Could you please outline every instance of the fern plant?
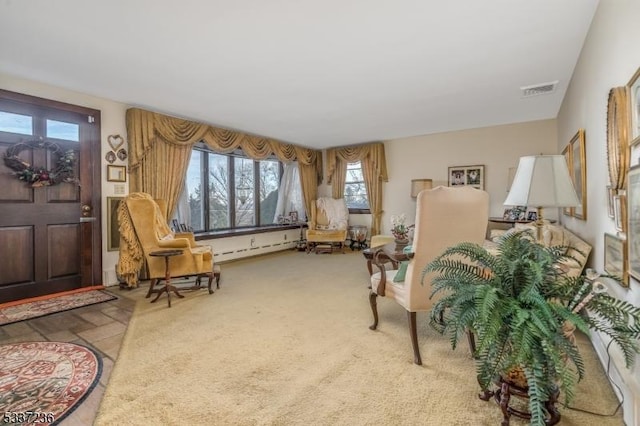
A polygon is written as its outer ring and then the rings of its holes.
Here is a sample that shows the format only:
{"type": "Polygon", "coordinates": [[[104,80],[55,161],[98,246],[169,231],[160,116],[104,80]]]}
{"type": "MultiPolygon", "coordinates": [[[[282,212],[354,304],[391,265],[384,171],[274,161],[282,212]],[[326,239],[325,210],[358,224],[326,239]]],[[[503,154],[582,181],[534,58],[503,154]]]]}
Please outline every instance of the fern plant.
{"type": "Polygon", "coordinates": [[[640,308],[600,292],[594,291],[593,284],[583,276],[569,277],[560,269],[561,262],[569,259],[566,246],[546,247],[536,243],[531,230],[505,234],[499,241],[496,256],[476,244],[464,243],[451,247],[427,265],[422,274],[422,281],[427,273],[434,272],[432,296],[440,296],[430,312],[430,324],[439,332],[449,337],[453,350],[457,346],[459,339],[470,329],[477,337],[476,368],[479,383],[483,391],[489,391],[494,379],[518,368],[524,372],[528,388],[531,425],[545,425],[545,403],[558,389],[564,393],[566,404],[573,400],[575,384],[585,375],[583,360],[575,342],[563,327],[571,323],[579,330],[586,333],[591,329],[603,332],[616,342],[624,354],[627,367],[631,366],[639,350],[638,341],[640,334],[640,308]]]}

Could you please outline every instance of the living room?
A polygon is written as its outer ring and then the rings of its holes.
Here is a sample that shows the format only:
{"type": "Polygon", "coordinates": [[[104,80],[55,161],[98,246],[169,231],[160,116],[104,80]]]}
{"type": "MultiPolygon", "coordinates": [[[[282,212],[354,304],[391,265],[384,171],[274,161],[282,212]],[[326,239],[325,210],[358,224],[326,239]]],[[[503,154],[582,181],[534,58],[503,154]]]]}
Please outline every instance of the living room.
{"type": "MultiPolygon", "coordinates": [[[[610,89],[627,85],[640,65],[640,59],[634,46],[640,37],[640,30],[636,23],[640,15],[640,5],[634,0],[603,0],[589,2],[593,19],[585,19],[582,40],[568,40],[578,46],[566,78],[559,81],[557,90],[564,93],[554,112],[539,116],[523,114],[521,120],[494,118],[484,120],[485,106],[493,101],[489,96],[478,102],[474,99],[473,82],[459,82],[459,90],[448,94],[459,104],[467,104],[460,113],[477,119],[463,128],[448,127],[449,112],[442,109],[436,99],[422,114],[437,116],[432,120],[443,125],[426,132],[417,132],[410,127],[395,129],[395,136],[379,137],[375,131],[378,123],[371,119],[361,127],[369,127],[369,137],[356,140],[344,137],[344,143],[333,143],[322,148],[325,154],[327,148],[379,141],[384,143],[389,181],[384,184],[383,212],[380,233],[389,234],[391,215],[406,214],[408,223],[415,223],[416,201],[409,196],[411,179],[430,178],[435,186],[448,184],[448,167],[478,165],[484,166],[484,188],[490,195],[490,216],[502,217],[509,184],[509,170],[517,167],[520,156],[542,154],[561,154],[578,129],[585,129],[588,214],[585,221],[548,208],[545,217],[555,220],[578,235],[593,247],[587,266],[602,273],[605,262],[604,234],[617,234],[616,225],[608,214],[607,187],[609,181],[607,157],[607,102],[610,89]]],[[[46,65],[30,69],[19,61],[19,53],[6,46],[1,48],[0,89],[90,108],[100,111],[101,227],[101,282],[109,286],[117,285],[115,268],[119,252],[108,249],[108,198],[125,196],[129,191],[130,178],[121,183],[107,180],[107,163],[104,159],[111,149],[107,141],[110,136],[121,135],[125,142],[117,148],[128,150],[126,116],[127,109],[135,107],[200,122],[199,111],[190,110],[176,93],[176,107],[120,101],[76,88],[73,81],[48,73],[46,65]]],[[[640,368],[637,364],[632,370],[626,370],[619,355],[613,353],[612,379],[622,390],[625,423],[638,425],[640,413],[640,368]]],[[[275,241],[286,242],[285,248],[290,247],[299,237],[300,230],[296,227],[289,230],[204,240],[218,254],[237,252],[255,245],[266,246],[275,241]]],[[[640,283],[630,276],[628,288],[612,284],[607,290],[611,295],[640,306],[640,283]]],[[[27,36],[14,31],[9,12],[3,15],[0,34],[5,41],[27,36]]],[[[243,132],[262,134],[251,127],[244,128],[221,115],[209,121],[214,125],[243,132]]],[[[127,68],[129,58],[119,56],[116,51],[105,51],[103,63],[112,62],[123,68],[127,68]]],[[[608,359],[606,340],[595,335],[594,346],[604,366],[608,359]]],[[[492,65],[480,61],[474,70],[479,74],[495,74],[495,80],[502,78],[499,66],[492,72],[492,65]]],[[[352,214],[349,219],[349,224],[371,226],[371,214],[352,214]]],[[[517,92],[521,86],[557,80],[554,75],[539,75],[535,81],[521,81],[511,89],[517,92]]],[[[325,180],[318,188],[319,195],[331,196],[331,187],[325,180]]],[[[394,111],[394,119],[401,123],[406,109],[394,111]]],[[[523,100],[517,93],[518,102],[539,102],[545,95],[523,100]]],[[[220,261],[242,258],[242,253],[225,255],[220,261]]],[[[119,32],[118,23],[108,22],[111,31],[119,32]]],[[[109,83],[109,73],[94,76],[109,83]]],[[[295,140],[286,140],[291,143],[315,147],[295,140]]],[[[415,87],[402,92],[409,98],[415,87]]],[[[50,55],[58,54],[55,47],[51,47],[50,55]]],[[[112,163],[127,166],[127,160],[112,163]]],[[[15,7],[6,2],[1,9],[15,7]]],[[[553,61],[553,55],[539,61],[553,61]]],[[[175,89],[167,85],[166,91],[172,93],[175,89]]],[[[543,46],[552,52],[554,45],[543,46]]],[[[479,46],[475,51],[481,56],[482,50],[479,46]]],[[[177,51],[180,46],[168,46],[177,51]]],[[[550,2],[542,2],[551,9],[550,2]]],[[[314,123],[314,128],[325,127],[314,123]]],[[[318,263],[327,258],[324,254],[318,263]]]]}

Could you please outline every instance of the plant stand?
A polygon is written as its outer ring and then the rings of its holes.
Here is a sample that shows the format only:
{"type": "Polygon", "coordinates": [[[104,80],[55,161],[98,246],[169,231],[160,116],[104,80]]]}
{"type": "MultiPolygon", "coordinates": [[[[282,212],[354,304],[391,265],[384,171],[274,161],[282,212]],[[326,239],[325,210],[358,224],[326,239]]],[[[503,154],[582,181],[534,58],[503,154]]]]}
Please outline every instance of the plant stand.
{"type": "MultiPolygon", "coordinates": [[[[500,426],[509,426],[510,422],[510,416],[513,415],[520,418],[529,420],[531,416],[530,412],[517,409],[509,405],[512,396],[528,399],[528,388],[521,387],[507,381],[501,377],[494,382],[497,387],[495,391],[486,390],[478,396],[481,400],[487,401],[493,396],[495,400],[501,408],[503,415],[503,420],[500,426]]],[[[556,390],[545,404],[545,408],[549,417],[545,420],[545,424],[551,426],[557,424],[560,420],[561,416],[555,405],[559,396],[559,390],[556,390]]]]}

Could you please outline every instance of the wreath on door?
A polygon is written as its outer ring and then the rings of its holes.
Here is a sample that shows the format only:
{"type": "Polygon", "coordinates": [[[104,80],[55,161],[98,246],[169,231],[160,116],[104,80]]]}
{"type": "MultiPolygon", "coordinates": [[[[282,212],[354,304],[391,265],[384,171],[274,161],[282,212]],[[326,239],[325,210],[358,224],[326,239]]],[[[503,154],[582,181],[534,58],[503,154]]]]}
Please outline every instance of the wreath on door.
{"type": "Polygon", "coordinates": [[[54,185],[63,182],[73,183],[78,181],[74,173],[76,158],[75,150],[71,149],[63,152],[59,145],[52,142],[41,140],[35,140],[16,144],[7,149],[4,156],[4,162],[6,166],[13,170],[12,175],[34,187],[38,187],[54,185]],[[23,151],[28,149],[46,149],[58,158],[55,168],[51,170],[41,167],[32,165],[19,158],[19,154],[23,151]]]}

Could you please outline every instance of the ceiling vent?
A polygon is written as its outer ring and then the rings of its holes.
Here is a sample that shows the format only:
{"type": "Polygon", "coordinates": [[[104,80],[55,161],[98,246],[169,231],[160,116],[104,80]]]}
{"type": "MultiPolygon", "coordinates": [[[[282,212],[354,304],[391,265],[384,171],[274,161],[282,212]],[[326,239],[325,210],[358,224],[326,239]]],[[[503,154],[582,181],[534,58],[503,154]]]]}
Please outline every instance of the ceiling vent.
{"type": "Polygon", "coordinates": [[[557,80],[553,82],[544,83],[528,86],[520,87],[523,97],[529,97],[546,94],[550,94],[555,92],[558,82],[557,80]]]}

